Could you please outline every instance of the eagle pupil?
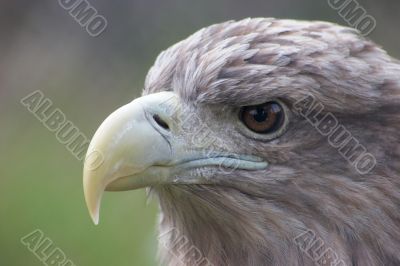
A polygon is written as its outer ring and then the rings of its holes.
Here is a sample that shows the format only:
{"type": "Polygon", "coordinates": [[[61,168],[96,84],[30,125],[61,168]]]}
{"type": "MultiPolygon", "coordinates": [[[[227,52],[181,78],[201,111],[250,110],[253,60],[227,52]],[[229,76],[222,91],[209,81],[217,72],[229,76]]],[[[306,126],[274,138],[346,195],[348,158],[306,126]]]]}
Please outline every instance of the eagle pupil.
{"type": "Polygon", "coordinates": [[[261,107],[257,107],[256,112],[256,114],[254,114],[254,119],[258,122],[264,122],[267,118],[267,113],[266,113],[264,108],[261,107]]]}

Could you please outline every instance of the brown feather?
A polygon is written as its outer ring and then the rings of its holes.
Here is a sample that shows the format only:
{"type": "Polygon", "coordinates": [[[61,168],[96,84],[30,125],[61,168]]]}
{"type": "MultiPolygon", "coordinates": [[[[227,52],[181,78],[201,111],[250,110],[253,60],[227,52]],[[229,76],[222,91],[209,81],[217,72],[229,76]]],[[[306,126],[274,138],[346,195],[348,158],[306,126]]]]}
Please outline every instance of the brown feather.
{"type": "MultiPolygon", "coordinates": [[[[270,164],[268,170],[251,172],[238,170],[228,174],[216,169],[204,169],[204,175],[210,175],[216,182],[216,186],[186,185],[153,188],[161,206],[160,233],[176,228],[214,265],[314,265],[313,261],[292,239],[310,228],[348,265],[400,265],[400,63],[371,41],[360,36],[355,30],[329,23],[257,18],[219,24],[203,29],[161,53],[147,76],[144,94],[167,90],[175,91],[192,112],[197,114],[220,142],[214,145],[236,153],[252,154],[266,159],[270,164]],[[310,93],[325,107],[324,112],[330,112],[376,157],[377,165],[369,174],[361,175],[339,154],[317,130],[293,111],[288,131],[278,139],[269,142],[252,139],[240,134],[231,123],[231,115],[240,106],[258,104],[278,97],[291,108],[296,101],[310,93]]],[[[178,259],[161,246],[161,256],[164,263],[176,266],[181,259],[188,265],[195,265],[188,254],[178,259]]],[[[189,121],[188,132],[194,134],[198,131],[201,123],[189,121]]],[[[194,138],[185,138],[190,146],[194,138]]]]}

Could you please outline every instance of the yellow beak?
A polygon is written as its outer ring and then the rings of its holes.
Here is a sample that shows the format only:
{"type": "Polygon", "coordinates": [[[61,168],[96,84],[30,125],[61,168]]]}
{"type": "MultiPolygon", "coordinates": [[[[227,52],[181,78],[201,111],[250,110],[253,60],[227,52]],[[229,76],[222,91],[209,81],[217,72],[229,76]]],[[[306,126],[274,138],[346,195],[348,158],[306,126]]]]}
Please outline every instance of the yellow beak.
{"type": "Polygon", "coordinates": [[[171,160],[171,151],[168,143],[160,131],[162,130],[154,121],[152,117],[153,113],[164,113],[153,109],[172,108],[176,101],[176,95],[170,92],[161,92],[136,99],[130,103],[120,108],[113,113],[104,121],[96,132],[90,144],[87,154],[84,166],[83,181],[85,197],[88,208],[94,223],[98,225],[100,203],[104,190],[126,190],[144,187],[155,183],[162,182],[162,171],[156,175],[152,175],[149,170],[146,174],[148,168],[154,165],[165,165],[171,160]]]}

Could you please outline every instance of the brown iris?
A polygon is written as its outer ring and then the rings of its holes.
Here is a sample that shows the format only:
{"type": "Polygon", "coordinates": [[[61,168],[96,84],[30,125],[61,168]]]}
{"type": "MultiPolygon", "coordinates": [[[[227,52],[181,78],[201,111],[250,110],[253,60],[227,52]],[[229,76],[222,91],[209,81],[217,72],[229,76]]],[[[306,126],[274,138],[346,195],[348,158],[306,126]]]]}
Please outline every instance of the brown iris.
{"type": "Polygon", "coordinates": [[[240,114],[240,118],[243,123],[251,130],[257,133],[264,134],[272,133],[278,130],[283,125],[284,119],[284,111],[281,105],[276,102],[272,101],[259,105],[242,107],[240,114]]]}

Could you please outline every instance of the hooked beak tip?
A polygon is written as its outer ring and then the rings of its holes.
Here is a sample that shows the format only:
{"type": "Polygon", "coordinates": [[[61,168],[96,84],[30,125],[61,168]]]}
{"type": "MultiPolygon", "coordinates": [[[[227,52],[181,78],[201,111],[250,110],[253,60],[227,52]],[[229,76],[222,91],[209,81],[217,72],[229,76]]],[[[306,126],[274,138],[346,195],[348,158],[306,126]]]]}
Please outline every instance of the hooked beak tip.
{"type": "Polygon", "coordinates": [[[99,224],[99,220],[100,206],[100,200],[98,203],[94,205],[94,206],[88,203],[88,207],[90,215],[91,218],[94,224],[97,225],[99,224]]]}
{"type": "Polygon", "coordinates": [[[98,225],[99,223],[99,214],[98,212],[96,213],[91,214],[92,222],[93,220],[94,225],[98,225]]]}
{"type": "MultiPolygon", "coordinates": [[[[86,204],[92,220],[95,225],[98,225],[99,223],[100,204],[104,190],[101,186],[95,186],[89,182],[87,183],[85,182],[84,188],[86,204]]],[[[88,179],[84,180],[88,182],[88,179]]]]}

